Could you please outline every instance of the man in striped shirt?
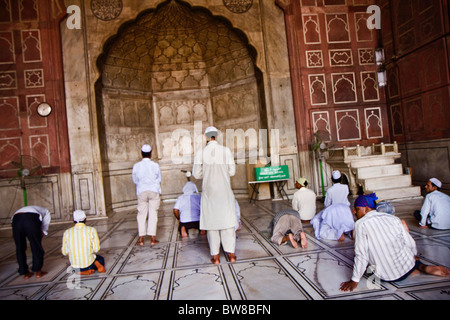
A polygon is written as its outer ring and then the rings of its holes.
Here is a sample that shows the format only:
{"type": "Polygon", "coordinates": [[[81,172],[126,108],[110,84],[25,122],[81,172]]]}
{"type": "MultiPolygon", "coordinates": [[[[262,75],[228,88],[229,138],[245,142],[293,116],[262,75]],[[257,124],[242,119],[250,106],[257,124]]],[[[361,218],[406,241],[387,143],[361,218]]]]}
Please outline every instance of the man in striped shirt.
{"type": "Polygon", "coordinates": [[[101,273],[105,273],[104,260],[102,256],[96,254],[100,249],[100,244],[97,231],[94,227],[86,226],[86,216],[84,211],[80,210],[76,210],[73,214],[73,219],[75,226],[65,231],[63,236],[62,253],[65,257],[68,255],[72,268],[76,269],[80,275],[88,275],[93,274],[96,270],[101,273]]]}
{"type": "Polygon", "coordinates": [[[355,254],[353,272],[351,280],[341,284],[340,291],[352,291],[356,288],[368,265],[370,265],[376,276],[382,280],[391,282],[405,280],[409,275],[421,272],[432,275],[448,277],[450,272],[446,267],[425,265],[418,260],[416,245],[410,234],[405,222],[392,215],[376,211],[375,194],[359,196],[355,202],[355,211],[357,219],[355,226],[355,254]]]}

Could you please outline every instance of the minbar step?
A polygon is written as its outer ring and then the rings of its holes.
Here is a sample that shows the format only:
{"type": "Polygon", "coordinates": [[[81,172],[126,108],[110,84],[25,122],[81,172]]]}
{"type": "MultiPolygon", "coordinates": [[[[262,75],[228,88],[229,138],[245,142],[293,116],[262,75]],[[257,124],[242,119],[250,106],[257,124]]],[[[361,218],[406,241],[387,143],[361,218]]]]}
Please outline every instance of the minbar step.
{"type": "Polygon", "coordinates": [[[372,191],[367,190],[364,194],[368,194],[374,192],[375,192],[379,200],[393,200],[407,198],[414,198],[421,197],[421,188],[418,186],[412,186],[408,187],[398,188],[387,189],[372,191]]]}

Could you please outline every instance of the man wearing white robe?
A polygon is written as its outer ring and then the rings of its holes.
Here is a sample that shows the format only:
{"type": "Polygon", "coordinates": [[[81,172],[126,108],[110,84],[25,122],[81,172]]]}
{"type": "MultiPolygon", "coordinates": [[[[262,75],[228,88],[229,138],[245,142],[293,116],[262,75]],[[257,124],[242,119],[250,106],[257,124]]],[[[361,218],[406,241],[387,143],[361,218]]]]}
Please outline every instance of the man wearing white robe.
{"type": "Polygon", "coordinates": [[[230,177],[235,175],[235,162],[230,149],[219,144],[216,140],[218,130],[212,126],[206,129],[205,134],[209,140],[206,147],[195,155],[193,170],[193,176],[197,179],[203,179],[202,186],[200,225],[200,230],[207,230],[207,236],[210,248],[210,252],[213,257],[211,260],[215,265],[220,263],[219,257],[220,245],[222,244],[223,250],[228,253],[228,257],[231,263],[236,261],[235,251],[236,239],[235,229],[237,222],[235,207],[235,198],[231,188],[230,177]]]}

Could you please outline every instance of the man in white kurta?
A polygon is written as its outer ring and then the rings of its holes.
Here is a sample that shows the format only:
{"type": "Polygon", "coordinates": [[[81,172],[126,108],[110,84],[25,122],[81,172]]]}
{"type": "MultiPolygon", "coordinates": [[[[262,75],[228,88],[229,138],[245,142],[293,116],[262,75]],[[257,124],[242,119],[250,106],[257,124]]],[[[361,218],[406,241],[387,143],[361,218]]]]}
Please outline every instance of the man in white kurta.
{"type": "Polygon", "coordinates": [[[195,155],[193,170],[193,176],[197,179],[203,179],[202,186],[200,225],[200,230],[207,230],[207,235],[210,248],[210,252],[213,257],[211,260],[214,264],[220,263],[219,257],[220,245],[222,244],[223,250],[228,253],[228,257],[231,263],[236,261],[235,252],[236,239],[235,228],[238,225],[235,208],[235,198],[231,186],[230,177],[235,175],[235,162],[230,149],[219,144],[215,139],[218,133],[217,129],[213,127],[206,128],[205,134],[209,140],[206,147],[195,155]]]}
{"type": "Polygon", "coordinates": [[[308,183],[307,179],[302,177],[297,180],[295,186],[299,190],[294,193],[292,203],[292,209],[298,211],[300,216],[301,220],[306,222],[311,220],[315,216],[316,212],[316,194],[311,190],[307,188],[308,183]]]}

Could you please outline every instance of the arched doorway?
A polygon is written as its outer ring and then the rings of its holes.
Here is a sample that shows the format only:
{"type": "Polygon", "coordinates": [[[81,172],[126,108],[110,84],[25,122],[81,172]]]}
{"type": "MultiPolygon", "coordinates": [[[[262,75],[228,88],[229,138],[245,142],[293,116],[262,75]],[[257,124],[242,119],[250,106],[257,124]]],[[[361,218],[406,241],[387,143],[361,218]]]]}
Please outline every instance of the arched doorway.
{"type": "MultiPolygon", "coordinates": [[[[214,16],[205,8],[193,7],[181,1],[162,2],[156,9],[150,9],[138,15],[136,19],[123,25],[115,36],[108,40],[97,62],[101,75],[96,85],[97,105],[106,198],[113,208],[130,206],[135,197],[130,175],[131,166],[140,159],[140,145],[150,143],[154,150],[153,157],[159,160],[163,174],[163,198],[172,198],[179,194],[185,179],[180,169],[191,169],[191,163],[185,161],[181,164],[173,163],[173,154],[181,154],[192,160],[195,141],[173,133],[181,129],[194,136],[194,127],[200,123],[203,128],[213,124],[224,133],[226,129],[255,129],[266,128],[265,112],[260,71],[255,67],[256,52],[242,32],[233,28],[227,20],[214,16]]],[[[237,177],[233,182],[235,191],[247,192],[245,165],[241,165],[237,177]]]]}

